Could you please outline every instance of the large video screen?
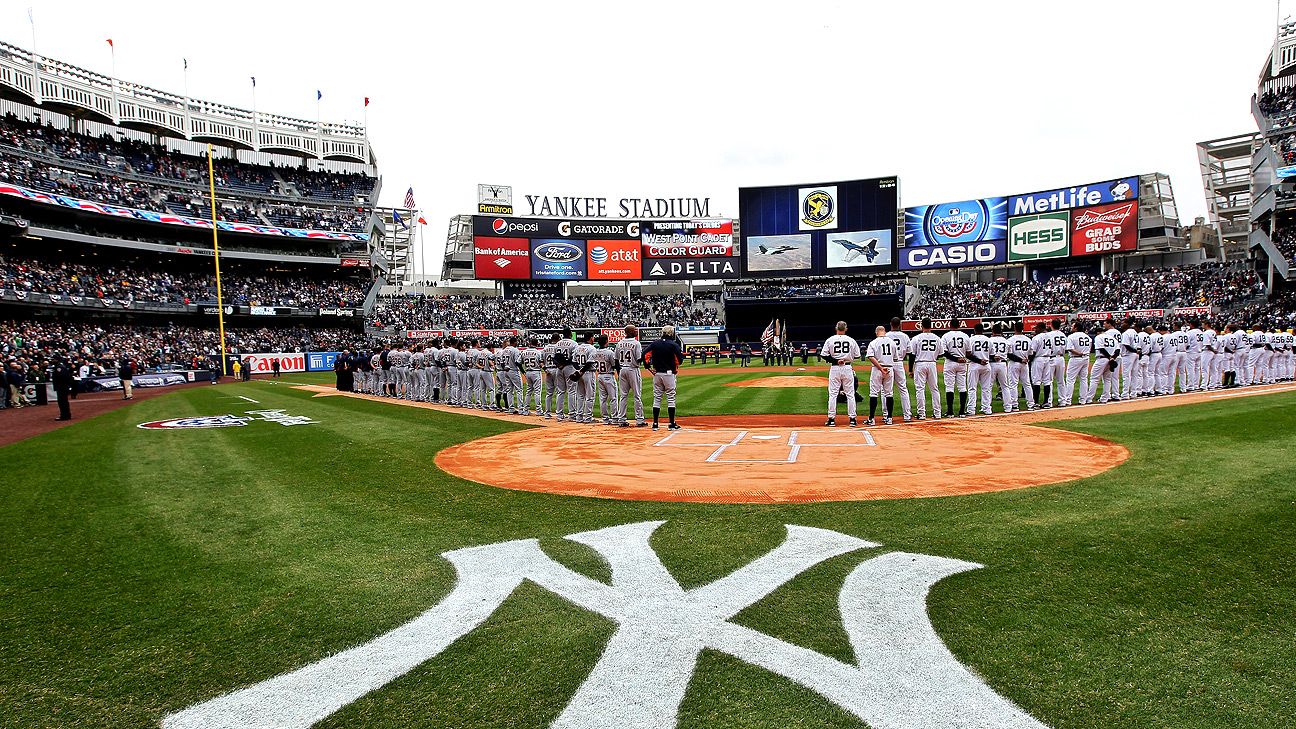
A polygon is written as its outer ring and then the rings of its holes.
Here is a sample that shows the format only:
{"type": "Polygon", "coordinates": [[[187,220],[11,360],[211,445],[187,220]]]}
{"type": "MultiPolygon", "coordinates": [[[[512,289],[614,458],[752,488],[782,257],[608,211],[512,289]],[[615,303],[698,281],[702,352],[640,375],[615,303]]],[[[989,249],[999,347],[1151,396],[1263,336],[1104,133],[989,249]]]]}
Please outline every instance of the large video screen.
{"type": "Polygon", "coordinates": [[[872,179],[823,183],[744,188],[738,190],[744,270],[750,276],[805,275],[893,269],[898,187],[895,176],[872,179]]]}

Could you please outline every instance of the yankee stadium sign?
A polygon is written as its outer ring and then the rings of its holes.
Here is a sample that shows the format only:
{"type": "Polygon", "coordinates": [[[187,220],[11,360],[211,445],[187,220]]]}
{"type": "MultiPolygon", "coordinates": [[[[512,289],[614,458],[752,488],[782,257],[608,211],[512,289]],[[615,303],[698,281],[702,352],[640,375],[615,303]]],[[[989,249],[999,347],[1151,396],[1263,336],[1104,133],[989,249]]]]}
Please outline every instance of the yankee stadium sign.
{"type": "Polygon", "coordinates": [[[610,218],[710,218],[710,197],[702,198],[692,197],[648,198],[628,197],[617,200],[614,207],[609,207],[609,197],[526,195],[524,199],[526,204],[525,215],[539,217],[610,218]]]}
{"type": "Polygon", "coordinates": [[[705,649],[721,652],[802,685],[874,728],[1035,729],[1045,726],[988,686],[949,652],[926,617],[926,593],[940,579],[979,568],[975,563],[898,551],[861,561],[845,579],[839,594],[839,611],[856,662],[851,664],[731,621],[734,617],[803,573],[828,560],[880,545],[830,530],[789,525],[783,544],[715,582],[685,590],[666,569],[649,543],[661,522],[640,522],[569,535],[566,539],[596,550],[612,569],[610,585],[569,569],[544,552],[535,538],[449,551],[441,555],[455,567],[458,583],[439,603],[407,623],[364,644],[326,656],[314,663],[164,717],[162,729],[246,729],[309,727],[414,670],[478,628],[526,581],[561,597],[578,608],[603,616],[617,625],[600,658],[551,727],[641,729],[673,727],[700,656],[705,649]]]}

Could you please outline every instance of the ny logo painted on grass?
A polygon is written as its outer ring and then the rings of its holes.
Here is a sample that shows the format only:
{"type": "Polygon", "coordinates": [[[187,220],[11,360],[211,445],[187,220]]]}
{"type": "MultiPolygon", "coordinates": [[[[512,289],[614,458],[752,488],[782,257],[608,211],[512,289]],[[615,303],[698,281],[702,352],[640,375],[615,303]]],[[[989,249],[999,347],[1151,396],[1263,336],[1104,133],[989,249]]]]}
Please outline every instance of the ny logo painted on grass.
{"type": "Polygon", "coordinates": [[[571,535],[566,538],[593,548],[607,560],[613,573],[610,586],[575,572],[548,557],[533,538],[445,552],[459,578],[453,591],[429,611],[373,641],[164,718],[163,729],[283,729],[308,727],[426,662],[480,625],[526,580],[612,621],[618,626],[595,667],[552,726],[577,729],[672,727],[701,650],[714,649],[785,677],[812,690],[875,728],[1021,728],[1045,726],[988,687],[949,653],[929,622],[924,604],[930,587],[945,577],[980,567],[973,563],[909,553],[889,553],[862,562],[846,579],[838,596],[842,620],[857,661],[854,666],[729,621],[732,617],[800,574],[827,559],[879,545],[828,530],[789,525],[782,545],[715,582],[685,591],[667,571],[648,542],[660,522],[642,522],[571,535]]]}

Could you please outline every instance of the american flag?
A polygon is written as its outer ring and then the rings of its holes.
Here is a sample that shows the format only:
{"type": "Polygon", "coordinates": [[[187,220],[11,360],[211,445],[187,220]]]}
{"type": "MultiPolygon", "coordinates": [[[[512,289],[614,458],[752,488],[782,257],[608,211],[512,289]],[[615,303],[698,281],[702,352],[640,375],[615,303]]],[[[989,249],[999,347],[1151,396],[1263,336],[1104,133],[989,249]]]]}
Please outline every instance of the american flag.
{"type": "Polygon", "coordinates": [[[416,209],[415,201],[412,186],[406,192],[404,200],[404,204],[407,209],[416,209]]]}

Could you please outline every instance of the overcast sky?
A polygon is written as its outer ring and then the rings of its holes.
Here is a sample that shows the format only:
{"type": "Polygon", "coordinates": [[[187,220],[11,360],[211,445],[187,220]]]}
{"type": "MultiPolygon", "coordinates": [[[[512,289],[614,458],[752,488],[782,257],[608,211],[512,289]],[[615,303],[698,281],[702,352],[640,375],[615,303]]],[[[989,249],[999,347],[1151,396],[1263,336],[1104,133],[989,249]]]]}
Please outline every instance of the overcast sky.
{"type": "Polygon", "coordinates": [[[25,48],[33,43],[26,6],[33,6],[39,53],[105,73],[112,67],[106,37],[115,39],[118,77],[182,93],[182,58],[188,57],[190,95],[250,108],[250,76],[256,75],[259,110],[314,119],[318,88],[324,120],[359,120],[369,95],[368,129],[384,181],[382,204],[397,204],[411,184],[427,221],[427,268],[437,271],[448,218],[475,210],[476,183],[513,185],[516,207],[526,194],[622,197],[710,197],[712,214],[736,216],[739,186],[836,180],[899,174],[904,206],[1050,188],[1154,171],[1170,173],[1184,223],[1206,212],[1194,143],[1255,129],[1248,103],[1274,34],[1275,4],[1269,0],[1206,3],[1166,0],[846,2],[678,1],[366,3],[226,2],[211,4],[13,1],[0,8],[0,38],[25,48]]]}

